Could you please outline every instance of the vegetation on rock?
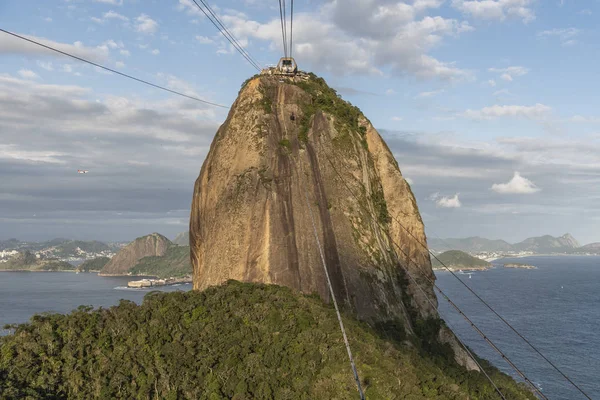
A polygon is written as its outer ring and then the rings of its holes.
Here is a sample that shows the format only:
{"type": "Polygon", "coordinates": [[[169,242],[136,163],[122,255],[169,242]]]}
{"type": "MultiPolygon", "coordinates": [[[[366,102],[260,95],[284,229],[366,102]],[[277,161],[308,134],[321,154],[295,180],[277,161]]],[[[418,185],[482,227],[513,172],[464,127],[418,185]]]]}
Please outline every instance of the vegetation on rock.
{"type": "Polygon", "coordinates": [[[135,275],[140,275],[155,276],[161,278],[192,276],[192,268],[190,260],[190,246],[170,246],[167,250],[164,256],[150,256],[142,258],[135,266],[130,269],[130,272],[135,275]]]}
{"type": "MultiPolygon", "coordinates": [[[[201,292],[149,293],[141,306],[124,300],[116,307],[95,310],[83,306],[68,315],[51,314],[34,316],[30,323],[13,326],[14,334],[0,338],[0,394],[5,398],[46,399],[103,399],[112,398],[147,399],[354,399],[358,397],[334,310],[315,296],[298,295],[288,288],[258,284],[245,284],[231,281],[220,287],[213,287],[201,292]]],[[[431,349],[406,345],[392,338],[384,339],[376,331],[349,317],[344,317],[364,390],[368,399],[496,399],[498,395],[482,374],[466,371],[449,360],[430,353],[431,349]]],[[[486,369],[508,399],[535,399],[534,395],[508,377],[488,365],[486,369]]]]}
{"type": "Polygon", "coordinates": [[[443,268],[442,263],[447,267],[452,268],[460,268],[464,269],[469,268],[479,268],[483,269],[491,267],[492,264],[484,260],[472,256],[464,252],[457,250],[450,250],[439,255],[435,258],[432,259],[432,266],[435,268],[443,268]]]}
{"type": "Polygon", "coordinates": [[[80,271],[86,272],[93,271],[99,271],[110,261],[110,257],[98,257],[93,259],[84,262],[77,267],[77,270],[80,271]]]}

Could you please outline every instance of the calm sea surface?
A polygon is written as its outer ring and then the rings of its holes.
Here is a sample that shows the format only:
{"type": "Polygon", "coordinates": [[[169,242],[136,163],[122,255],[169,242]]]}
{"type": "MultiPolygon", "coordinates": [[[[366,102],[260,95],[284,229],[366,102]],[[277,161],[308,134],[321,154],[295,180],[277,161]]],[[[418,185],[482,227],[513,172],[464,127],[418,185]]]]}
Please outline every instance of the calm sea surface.
{"type": "MultiPolygon", "coordinates": [[[[501,264],[505,261],[530,264],[539,267],[534,270],[499,268],[473,273],[470,279],[467,274],[456,274],[486,301],[549,359],[594,399],[600,399],[600,257],[566,257],[533,257],[499,260],[493,264],[501,264]]],[[[436,271],[438,285],[513,362],[551,399],[577,400],[586,399],[521,340],[471,294],[448,272],[436,271]]],[[[481,356],[491,361],[505,372],[510,373],[511,369],[483,340],[445,300],[438,294],[440,313],[465,342],[481,356]]]]}
{"type": "Polygon", "coordinates": [[[145,294],[156,289],[164,291],[191,290],[191,284],[176,286],[167,286],[150,289],[130,289],[126,287],[128,281],[142,278],[120,277],[101,277],[94,273],[50,272],[0,272],[0,335],[8,333],[2,329],[5,324],[27,322],[31,316],[37,313],[48,312],[69,313],[80,305],[91,305],[95,307],[101,306],[106,307],[118,304],[120,299],[126,299],[141,303],[145,294]]]}
{"type": "MultiPolygon", "coordinates": [[[[457,275],[487,301],[506,319],[594,399],[600,399],[600,257],[531,257],[505,260],[531,264],[539,268],[534,270],[496,268],[488,271],[457,275]]],[[[140,303],[149,289],[126,289],[127,277],[100,277],[95,274],[0,272],[0,335],[3,324],[25,322],[34,314],[47,311],[67,313],[81,305],[109,306],[118,304],[120,299],[127,299],[140,303]]],[[[585,399],[513,333],[499,321],[467,291],[450,273],[437,271],[438,285],[516,364],[530,379],[538,384],[550,399],[572,400],[585,399]]],[[[481,356],[491,361],[507,373],[511,373],[510,369],[463,320],[444,299],[440,298],[440,312],[451,327],[465,342],[481,356]]],[[[167,291],[192,289],[190,284],[160,288],[167,291]]]]}

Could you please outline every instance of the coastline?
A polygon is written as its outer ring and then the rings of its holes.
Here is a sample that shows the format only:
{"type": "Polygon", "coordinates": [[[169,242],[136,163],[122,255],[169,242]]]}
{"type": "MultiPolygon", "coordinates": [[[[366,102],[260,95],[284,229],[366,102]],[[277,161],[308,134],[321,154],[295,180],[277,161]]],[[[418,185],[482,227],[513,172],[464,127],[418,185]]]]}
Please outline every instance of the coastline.
{"type": "Polygon", "coordinates": [[[579,254],[555,253],[550,253],[546,254],[542,253],[538,254],[516,255],[503,255],[502,257],[490,258],[486,258],[485,261],[492,262],[499,260],[506,259],[518,258],[537,257],[596,257],[600,256],[600,254],[583,254],[577,253],[579,254]]]}

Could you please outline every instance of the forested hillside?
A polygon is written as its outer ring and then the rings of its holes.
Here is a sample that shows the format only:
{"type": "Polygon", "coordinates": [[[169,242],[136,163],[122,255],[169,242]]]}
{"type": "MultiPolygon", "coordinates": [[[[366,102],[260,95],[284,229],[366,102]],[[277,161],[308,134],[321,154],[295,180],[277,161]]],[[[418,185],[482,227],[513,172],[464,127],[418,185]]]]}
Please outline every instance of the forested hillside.
{"type": "MultiPolygon", "coordinates": [[[[357,392],[333,308],[324,304],[318,296],[298,295],[288,288],[258,284],[244,284],[231,281],[220,287],[213,287],[201,292],[149,293],[141,307],[125,299],[117,306],[107,309],[92,310],[83,306],[69,315],[40,315],[33,317],[31,323],[18,326],[13,335],[0,338],[0,397],[7,399],[237,399],[358,399],[357,392]]],[[[361,381],[368,399],[497,399],[498,395],[482,374],[465,370],[454,363],[451,351],[436,341],[440,320],[431,320],[416,327],[419,339],[405,337],[400,323],[384,324],[376,331],[350,317],[344,318],[361,381]]],[[[486,369],[507,399],[536,399],[532,394],[505,375],[485,363],[486,369]]]]}

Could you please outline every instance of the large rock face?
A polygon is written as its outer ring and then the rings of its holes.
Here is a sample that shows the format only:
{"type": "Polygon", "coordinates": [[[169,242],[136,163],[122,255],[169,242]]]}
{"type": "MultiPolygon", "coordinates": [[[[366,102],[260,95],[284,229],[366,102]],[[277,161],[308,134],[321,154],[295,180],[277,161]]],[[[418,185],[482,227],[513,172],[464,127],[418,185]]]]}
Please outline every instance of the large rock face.
{"type": "Polygon", "coordinates": [[[310,79],[261,76],[248,81],[233,105],[227,119],[217,132],[195,185],[190,219],[190,240],[195,289],[199,290],[231,279],[285,285],[306,293],[317,293],[327,301],[330,297],[308,207],[312,210],[319,240],[322,246],[337,301],[346,309],[366,321],[401,320],[411,333],[416,320],[437,316],[437,303],[430,280],[434,280],[428,250],[420,243],[426,243],[423,225],[414,196],[389,149],[378,133],[358,109],[341,100],[321,79],[311,75],[310,79]],[[421,285],[417,286],[406,276],[406,270],[421,285]]]}
{"type": "Polygon", "coordinates": [[[154,233],[149,235],[138,238],[123,248],[103,267],[99,274],[100,276],[121,275],[126,275],[130,269],[138,263],[138,261],[147,256],[163,256],[172,244],[170,240],[158,233],[154,233]]]}

